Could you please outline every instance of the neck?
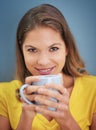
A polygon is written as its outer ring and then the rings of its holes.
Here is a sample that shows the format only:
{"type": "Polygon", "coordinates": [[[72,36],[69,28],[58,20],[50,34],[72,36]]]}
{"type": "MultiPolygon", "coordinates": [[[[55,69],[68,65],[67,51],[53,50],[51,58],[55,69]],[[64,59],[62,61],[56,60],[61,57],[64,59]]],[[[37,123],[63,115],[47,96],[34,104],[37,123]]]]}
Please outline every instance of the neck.
{"type": "Polygon", "coordinates": [[[75,78],[64,74],[62,75],[63,79],[63,83],[64,87],[68,90],[70,96],[71,96],[72,90],[74,86],[75,80],[75,78]]]}
{"type": "Polygon", "coordinates": [[[74,78],[74,77],[68,75],[62,74],[63,80],[63,84],[65,88],[69,88],[74,86],[74,81],[75,83],[74,78]]]}

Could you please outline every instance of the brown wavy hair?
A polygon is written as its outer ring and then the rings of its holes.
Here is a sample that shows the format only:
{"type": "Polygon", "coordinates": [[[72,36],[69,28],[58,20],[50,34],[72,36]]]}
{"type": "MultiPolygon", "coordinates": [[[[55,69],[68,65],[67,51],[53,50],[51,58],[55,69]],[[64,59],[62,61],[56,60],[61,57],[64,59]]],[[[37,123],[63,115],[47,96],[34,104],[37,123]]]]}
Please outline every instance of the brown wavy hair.
{"type": "Polygon", "coordinates": [[[85,65],[78,52],[74,38],[66,21],[66,20],[61,12],[55,7],[51,5],[47,4],[43,4],[41,5],[40,5],[31,9],[24,15],[19,23],[17,30],[16,43],[16,53],[17,59],[16,74],[16,78],[23,82],[24,82],[26,76],[32,75],[27,69],[25,64],[23,55],[22,50],[22,46],[25,39],[27,33],[32,30],[36,28],[37,27],[49,27],[53,29],[54,29],[59,32],[62,38],[63,39],[68,50],[68,54],[66,60],[64,68],[63,67],[62,72],[68,75],[78,77],[76,76],[81,76],[88,73],[87,72],[84,68],[85,68],[85,65]]]}

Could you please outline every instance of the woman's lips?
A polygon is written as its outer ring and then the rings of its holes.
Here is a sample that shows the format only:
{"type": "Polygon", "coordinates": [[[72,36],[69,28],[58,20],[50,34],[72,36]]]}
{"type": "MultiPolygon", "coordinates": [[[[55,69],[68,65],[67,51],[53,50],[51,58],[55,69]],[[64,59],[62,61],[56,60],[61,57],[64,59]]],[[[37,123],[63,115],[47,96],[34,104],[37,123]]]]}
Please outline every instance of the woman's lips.
{"type": "Polygon", "coordinates": [[[51,74],[52,70],[56,67],[50,67],[52,68],[47,68],[41,69],[35,68],[38,72],[40,75],[46,75],[51,74]]]}

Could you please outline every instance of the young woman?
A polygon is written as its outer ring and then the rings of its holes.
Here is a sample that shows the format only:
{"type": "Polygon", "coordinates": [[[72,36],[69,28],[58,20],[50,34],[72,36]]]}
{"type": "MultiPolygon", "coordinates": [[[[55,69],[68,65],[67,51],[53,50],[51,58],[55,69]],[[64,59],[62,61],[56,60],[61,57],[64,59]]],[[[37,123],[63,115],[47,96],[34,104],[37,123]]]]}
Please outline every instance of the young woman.
{"type": "Polygon", "coordinates": [[[17,33],[16,51],[17,57],[16,80],[9,82],[1,83],[0,86],[0,130],[96,130],[96,77],[89,75],[85,69],[84,63],[81,58],[78,52],[74,39],[72,35],[65,19],[61,12],[55,7],[47,4],[44,4],[37,7],[30,9],[22,18],[18,26],[17,33]],[[40,75],[51,75],[58,74],[61,73],[63,82],[61,85],[51,84],[47,84],[43,87],[36,87],[35,85],[31,85],[33,81],[38,81],[40,75]],[[19,100],[23,100],[17,95],[20,94],[15,91],[20,88],[22,84],[26,84],[25,83],[29,84],[29,87],[25,89],[24,93],[30,101],[38,101],[43,105],[37,105],[33,104],[31,105],[19,100]],[[57,93],[54,91],[50,91],[48,88],[58,89],[59,93],[57,93]],[[56,98],[59,102],[55,102],[51,100],[50,101],[50,97],[56,98]],[[56,111],[49,110],[48,107],[52,107],[56,108],[56,111]],[[32,94],[36,92],[39,94],[32,94]]]}

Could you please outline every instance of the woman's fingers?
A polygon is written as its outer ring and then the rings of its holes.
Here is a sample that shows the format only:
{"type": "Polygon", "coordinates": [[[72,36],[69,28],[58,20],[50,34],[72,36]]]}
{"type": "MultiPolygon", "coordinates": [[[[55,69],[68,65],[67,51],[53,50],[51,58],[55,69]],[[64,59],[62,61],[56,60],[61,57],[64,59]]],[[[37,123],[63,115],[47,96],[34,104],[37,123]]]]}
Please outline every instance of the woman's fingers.
{"type": "Polygon", "coordinates": [[[34,93],[38,93],[37,92],[40,87],[44,87],[45,86],[40,86],[30,85],[24,89],[24,93],[29,95],[34,93]]]}
{"type": "Polygon", "coordinates": [[[46,86],[46,88],[50,88],[54,89],[58,91],[62,94],[66,94],[64,93],[68,94],[68,92],[66,88],[62,85],[50,84],[46,84],[45,88],[46,86]]]}
{"type": "Polygon", "coordinates": [[[40,80],[40,77],[38,76],[28,76],[30,77],[26,77],[25,82],[25,83],[30,84],[32,84],[32,82],[35,82],[40,80]]]}
{"type": "Polygon", "coordinates": [[[47,106],[38,106],[38,104],[35,108],[36,112],[43,113],[41,114],[49,115],[51,117],[56,118],[54,119],[59,118],[57,119],[62,118],[64,118],[62,117],[66,118],[66,115],[69,110],[67,105],[62,104],[61,106],[59,103],[58,104],[56,107],[53,107],[49,106],[51,107],[47,106]],[[49,108],[56,108],[54,111],[49,108]],[[58,106],[59,104],[60,106],[58,106]]]}
{"type": "Polygon", "coordinates": [[[59,91],[52,89],[50,89],[46,88],[48,89],[40,87],[39,89],[38,87],[37,93],[42,95],[46,95],[46,96],[55,98],[59,101],[57,102],[69,102],[67,101],[69,98],[69,94],[65,88],[63,88],[63,92],[64,91],[62,95],[59,91]]]}

